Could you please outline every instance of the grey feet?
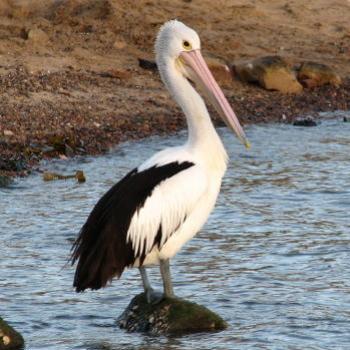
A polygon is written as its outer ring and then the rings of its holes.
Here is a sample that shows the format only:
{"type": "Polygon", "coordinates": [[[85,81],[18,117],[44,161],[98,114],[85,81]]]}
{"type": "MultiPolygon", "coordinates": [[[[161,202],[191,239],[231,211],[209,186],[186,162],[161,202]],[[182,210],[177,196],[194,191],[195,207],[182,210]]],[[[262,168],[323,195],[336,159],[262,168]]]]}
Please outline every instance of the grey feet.
{"type": "Polygon", "coordinates": [[[160,260],[160,270],[163,282],[164,294],[158,291],[153,290],[148,279],[147,273],[145,267],[141,266],[139,269],[142,279],[144,289],[148,303],[153,305],[157,304],[165,298],[170,298],[174,297],[173,287],[172,284],[170,272],[170,266],[168,258],[167,260],[160,260]]]}
{"type": "Polygon", "coordinates": [[[148,303],[154,305],[155,305],[161,302],[164,298],[164,294],[159,291],[154,290],[151,288],[145,291],[145,292],[147,300],[148,303]]]}
{"type": "Polygon", "coordinates": [[[148,303],[154,305],[159,303],[164,298],[164,294],[160,292],[155,290],[152,288],[148,279],[147,273],[145,268],[140,266],[139,270],[142,278],[143,285],[147,300],[148,303]]]}

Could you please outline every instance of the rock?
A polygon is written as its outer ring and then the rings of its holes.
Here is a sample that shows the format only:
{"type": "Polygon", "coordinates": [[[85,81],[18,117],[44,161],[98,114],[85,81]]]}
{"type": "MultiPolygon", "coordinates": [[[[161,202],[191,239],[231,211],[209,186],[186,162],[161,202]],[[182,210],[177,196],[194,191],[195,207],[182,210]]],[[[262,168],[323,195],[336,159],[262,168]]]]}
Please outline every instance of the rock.
{"type": "Polygon", "coordinates": [[[0,170],[8,172],[18,172],[22,171],[26,169],[26,163],[24,159],[1,159],[0,157],[0,170]]]}
{"type": "Polygon", "coordinates": [[[295,74],[284,60],[279,56],[267,56],[243,63],[234,65],[233,68],[240,79],[245,82],[257,82],[263,87],[268,90],[276,90],[285,93],[300,93],[303,89],[302,85],[296,80],[295,74]]]}
{"type": "Polygon", "coordinates": [[[76,171],[75,177],[79,183],[81,183],[86,182],[86,178],[83,171],[77,170],[79,171],[76,171]]]}
{"type": "Polygon", "coordinates": [[[42,44],[47,42],[49,41],[49,37],[48,36],[43,30],[36,28],[32,29],[31,28],[28,32],[28,40],[34,43],[42,44]]]}
{"type": "Polygon", "coordinates": [[[24,344],[24,340],[22,336],[15,330],[10,326],[0,317],[0,350],[10,350],[23,349],[24,344]]]}
{"type": "Polygon", "coordinates": [[[205,57],[205,60],[208,66],[208,67],[219,84],[220,86],[228,88],[232,86],[232,76],[231,71],[227,64],[222,60],[218,58],[210,57],[205,57]]]}
{"type": "Polygon", "coordinates": [[[151,60],[140,58],[138,58],[139,64],[140,67],[144,69],[155,71],[157,70],[157,66],[156,62],[151,60]]]}
{"type": "Polygon", "coordinates": [[[123,40],[116,40],[113,45],[116,49],[120,50],[125,48],[126,46],[126,42],[123,40]]]}
{"type": "Polygon", "coordinates": [[[144,292],[133,298],[127,308],[117,320],[119,327],[131,332],[145,332],[153,334],[159,334],[207,332],[222,330],[227,328],[227,324],[222,318],[203,306],[178,298],[167,298],[156,305],[152,305],[148,304],[144,292]]]}
{"type": "Polygon", "coordinates": [[[9,177],[5,175],[0,175],[0,188],[5,187],[6,187],[10,186],[13,181],[12,178],[9,177]]]}
{"type": "Polygon", "coordinates": [[[298,78],[301,83],[308,88],[312,87],[321,86],[326,84],[330,84],[336,86],[340,86],[342,81],[340,77],[333,69],[326,65],[314,62],[309,61],[303,63],[300,68],[298,72],[298,78]]]}
{"type": "Polygon", "coordinates": [[[13,136],[14,134],[15,133],[10,130],[4,130],[3,132],[4,136],[13,136]]]}
{"type": "MultiPolygon", "coordinates": [[[[53,147],[54,151],[59,152],[57,153],[65,154],[66,150],[66,139],[64,135],[60,135],[52,134],[54,135],[49,135],[48,140],[48,142],[49,146],[53,147]]],[[[48,151],[44,152],[47,153],[48,153],[48,151]]]]}
{"type": "Polygon", "coordinates": [[[293,123],[294,126],[304,126],[306,127],[317,126],[317,124],[315,120],[311,117],[307,117],[305,118],[300,118],[296,119],[293,123]]]}
{"type": "Polygon", "coordinates": [[[344,116],[343,119],[344,122],[350,122],[350,117],[348,117],[344,116]]]}

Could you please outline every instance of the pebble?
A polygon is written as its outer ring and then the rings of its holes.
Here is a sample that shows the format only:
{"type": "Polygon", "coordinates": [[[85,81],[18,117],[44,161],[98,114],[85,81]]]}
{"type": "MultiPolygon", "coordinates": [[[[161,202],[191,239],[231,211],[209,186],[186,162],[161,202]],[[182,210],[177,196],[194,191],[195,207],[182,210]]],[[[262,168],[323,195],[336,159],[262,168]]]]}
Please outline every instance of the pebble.
{"type": "Polygon", "coordinates": [[[294,126],[301,126],[310,127],[317,126],[317,124],[315,120],[311,117],[308,117],[304,118],[296,119],[293,123],[294,126]]]}
{"type": "Polygon", "coordinates": [[[117,49],[124,49],[126,46],[126,42],[122,40],[118,40],[114,42],[113,46],[117,49]]]}
{"type": "Polygon", "coordinates": [[[28,40],[29,40],[36,43],[44,43],[48,41],[49,39],[48,35],[42,30],[38,28],[33,28],[35,29],[30,29],[28,33],[28,40]]]}
{"type": "Polygon", "coordinates": [[[14,134],[15,133],[9,130],[4,130],[3,132],[4,136],[13,136],[14,134]]]}
{"type": "Polygon", "coordinates": [[[140,67],[144,69],[156,71],[157,70],[157,66],[156,62],[149,60],[141,58],[138,58],[139,64],[140,67]]]}

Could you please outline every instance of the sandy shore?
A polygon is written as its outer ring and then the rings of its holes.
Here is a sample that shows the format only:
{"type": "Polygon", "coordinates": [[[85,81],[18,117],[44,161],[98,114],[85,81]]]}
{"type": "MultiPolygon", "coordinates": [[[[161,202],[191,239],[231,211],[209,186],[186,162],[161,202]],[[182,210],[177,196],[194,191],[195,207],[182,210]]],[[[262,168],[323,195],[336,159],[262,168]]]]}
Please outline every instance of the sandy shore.
{"type": "Polygon", "coordinates": [[[138,1],[138,8],[133,1],[105,0],[97,1],[89,0],[5,0],[0,3],[0,174],[25,175],[43,158],[72,156],[76,154],[97,154],[124,140],[144,137],[156,133],[164,134],[184,128],[184,119],[179,109],[171,99],[160,81],[158,74],[139,67],[138,58],[153,58],[153,38],[163,21],[177,17],[200,32],[204,54],[219,58],[230,64],[243,60],[268,55],[281,55],[294,65],[306,59],[329,64],[342,76],[344,83],[340,87],[326,86],[305,90],[299,95],[286,95],[276,92],[268,92],[258,87],[244,84],[234,78],[225,91],[243,123],[274,121],[290,121],[297,116],[332,110],[350,110],[350,28],[350,2],[341,0],[321,0],[307,4],[300,0],[288,1],[276,0],[218,1],[214,4],[210,1],[138,1]]]}

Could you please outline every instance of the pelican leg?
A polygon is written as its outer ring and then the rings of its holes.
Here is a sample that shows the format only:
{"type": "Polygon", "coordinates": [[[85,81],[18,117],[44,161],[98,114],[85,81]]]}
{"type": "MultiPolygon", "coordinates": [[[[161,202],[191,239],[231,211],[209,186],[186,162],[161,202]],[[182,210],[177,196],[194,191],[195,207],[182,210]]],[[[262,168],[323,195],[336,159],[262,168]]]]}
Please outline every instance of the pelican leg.
{"type": "Polygon", "coordinates": [[[160,270],[163,282],[164,289],[164,293],[165,297],[170,297],[170,298],[175,296],[174,294],[171,277],[169,259],[165,259],[167,260],[160,260],[160,270]]]}
{"type": "Polygon", "coordinates": [[[147,301],[150,304],[156,304],[160,302],[163,298],[163,294],[160,292],[154,290],[151,285],[148,278],[147,272],[145,267],[141,266],[139,269],[141,276],[144,289],[146,295],[147,301]]]}

